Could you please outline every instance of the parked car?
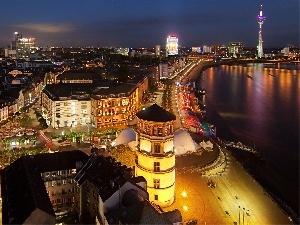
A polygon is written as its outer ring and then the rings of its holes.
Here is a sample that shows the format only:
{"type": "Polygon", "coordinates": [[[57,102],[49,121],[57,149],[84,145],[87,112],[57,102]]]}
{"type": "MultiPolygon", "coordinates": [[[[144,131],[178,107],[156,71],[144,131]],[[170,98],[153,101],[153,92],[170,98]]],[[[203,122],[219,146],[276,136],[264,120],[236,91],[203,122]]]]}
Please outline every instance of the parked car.
{"type": "Polygon", "coordinates": [[[61,141],[60,146],[70,146],[71,145],[71,141],[67,140],[66,140],[62,142],[61,141]]]}

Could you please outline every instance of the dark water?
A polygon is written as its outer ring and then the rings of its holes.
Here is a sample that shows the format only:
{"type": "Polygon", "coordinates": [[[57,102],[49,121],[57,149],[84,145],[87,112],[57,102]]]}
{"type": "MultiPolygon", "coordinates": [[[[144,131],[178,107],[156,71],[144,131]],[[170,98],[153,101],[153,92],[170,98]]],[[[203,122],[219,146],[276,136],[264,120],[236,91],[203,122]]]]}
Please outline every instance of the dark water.
{"type": "Polygon", "coordinates": [[[263,154],[266,160],[263,165],[259,165],[252,162],[248,162],[251,172],[255,174],[274,192],[298,214],[299,208],[299,118],[300,64],[247,64],[249,65],[229,66],[225,65],[208,69],[203,73],[202,80],[202,85],[206,90],[205,100],[208,120],[217,127],[217,136],[226,140],[240,141],[245,144],[251,146],[255,145],[263,154]]]}

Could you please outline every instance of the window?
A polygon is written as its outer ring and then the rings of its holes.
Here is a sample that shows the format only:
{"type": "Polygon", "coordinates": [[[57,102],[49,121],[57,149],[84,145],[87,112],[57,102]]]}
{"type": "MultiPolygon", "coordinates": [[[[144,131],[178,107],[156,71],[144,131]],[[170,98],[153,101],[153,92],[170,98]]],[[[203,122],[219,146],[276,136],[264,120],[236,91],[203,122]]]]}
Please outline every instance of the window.
{"type": "Polygon", "coordinates": [[[161,136],[162,136],[162,128],[158,128],[158,135],[161,136]]]}
{"type": "Polygon", "coordinates": [[[161,145],[159,144],[154,144],[154,153],[160,153],[161,151],[161,145]]]}
{"type": "Polygon", "coordinates": [[[154,200],[158,201],[158,195],[154,195],[154,200]]]}
{"type": "Polygon", "coordinates": [[[154,172],[159,172],[160,170],[160,162],[154,162],[154,172]]]}
{"type": "Polygon", "coordinates": [[[153,129],[153,133],[156,137],[157,133],[157,127],[154,127],[153,129]]]}
{"type": "Polygon", "coordinates": [[[60,106],[60,103],[56,103],[56,106],[60,106]]]}
{"type": "Polygon", "coordinates": [[[154,181],[154,188],[156,189],[160,188],[160,179],[154,179],[153,183],[154,181]]]}

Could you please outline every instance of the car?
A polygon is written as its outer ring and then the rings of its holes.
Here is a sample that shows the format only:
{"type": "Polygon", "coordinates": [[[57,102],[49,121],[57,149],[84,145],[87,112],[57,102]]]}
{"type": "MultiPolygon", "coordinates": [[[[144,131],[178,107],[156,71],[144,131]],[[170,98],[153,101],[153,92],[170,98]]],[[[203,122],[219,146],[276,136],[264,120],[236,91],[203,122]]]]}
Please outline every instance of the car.
{"type": "Polygon", "coordinates": [[[70,146],[71,145],[71,141],[67,140],[66,140],[62,142],[61,141],[60,146],[70,146]]]}

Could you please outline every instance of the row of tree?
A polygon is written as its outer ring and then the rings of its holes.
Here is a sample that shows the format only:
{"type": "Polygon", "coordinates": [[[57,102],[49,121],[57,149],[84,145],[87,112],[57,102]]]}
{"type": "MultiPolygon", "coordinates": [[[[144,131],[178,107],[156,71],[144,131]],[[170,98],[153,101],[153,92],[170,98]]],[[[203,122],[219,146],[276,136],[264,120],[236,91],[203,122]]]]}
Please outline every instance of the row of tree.
{"type": "Polygon", "coordinates": [[[19,148],[14,148],[11,150],[6,150],[0,151],[0,169],[2,169],[9,165],[13,162],[19,158],[23,156],[29,155],[33,155],[42,153],[46,153],[48,152],[47,148],[43,147],[33,146],[32,147],[26,148],[25,147],[19,148]]]}

